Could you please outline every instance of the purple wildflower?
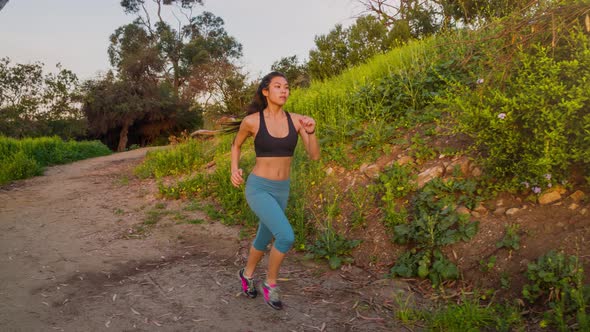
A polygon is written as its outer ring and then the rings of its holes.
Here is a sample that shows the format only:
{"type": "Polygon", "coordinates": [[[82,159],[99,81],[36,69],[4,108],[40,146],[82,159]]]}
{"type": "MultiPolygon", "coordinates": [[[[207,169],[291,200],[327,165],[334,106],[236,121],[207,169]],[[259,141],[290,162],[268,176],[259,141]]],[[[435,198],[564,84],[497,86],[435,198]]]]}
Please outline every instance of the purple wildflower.
{"type": "Polygon", "coordinates": [[[499,115],[498,113],[498,118],[502,120],[506,118],[507,114],[506,116],[506,113],[500,113],[499,115]]]}
{"type": "Polygon", "coordinates": [[[484,79],[482,78],[478,78],[476,82],[476,84],[479,84],[477,85],[482,84],[484,83],[484,79]]]}
{"type": "Polygon", "coordinates": [[[530,186],[530,184],[529,183],[525,181],[525,182],[520,183],[523,184],[525,187],[526,188],[528,189],[530,186]]]}
{"type": "Polygon", "coordinates": [[[538,194],[541,192],[541,188],[537,186],[536,186],[532,187],[532,189],[533,193],[538,194]]]}
{"type": "Polygon", "coordinates": [[[547,185],[550,189],[552,186],[552,184],[550,183],[547,185]]]}
{"type": "Polygon", "coordinates": [[[552,176],[550,175],[552,174],[545,174],[544,177],[548,180],[550,180],[552,176]]]}

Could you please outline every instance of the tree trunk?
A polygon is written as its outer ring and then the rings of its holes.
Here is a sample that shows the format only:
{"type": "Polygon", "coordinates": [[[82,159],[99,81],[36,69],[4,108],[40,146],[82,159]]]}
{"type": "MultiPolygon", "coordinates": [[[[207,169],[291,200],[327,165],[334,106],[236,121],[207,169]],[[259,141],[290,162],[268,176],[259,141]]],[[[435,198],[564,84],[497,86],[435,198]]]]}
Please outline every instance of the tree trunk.
{"type": "Polygon", "coordinates": [[[125,151],[128,139],[128,130],[131,124],[129,121],[125,121],[122,126],[120,134],[119,142],[117,150],[117,152],[121,152],[125,151]]]}

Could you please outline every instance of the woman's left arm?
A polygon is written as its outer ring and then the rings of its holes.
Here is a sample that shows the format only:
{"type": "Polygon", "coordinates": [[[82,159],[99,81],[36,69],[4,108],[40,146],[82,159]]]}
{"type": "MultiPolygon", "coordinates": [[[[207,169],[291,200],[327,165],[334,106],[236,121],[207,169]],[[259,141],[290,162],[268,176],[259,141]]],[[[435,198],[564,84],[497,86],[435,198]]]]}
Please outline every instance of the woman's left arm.
{"type": "Polygon", "coordinates": [[[298,115],[298,121],[301,126],[298,131],[302,139],[307,153],[312,160],[319,160],[320,156],[320,151],[319,140],[317,136],[316,129],[316,124],[314,119],[310,117],[302,115],[298,115]]]}

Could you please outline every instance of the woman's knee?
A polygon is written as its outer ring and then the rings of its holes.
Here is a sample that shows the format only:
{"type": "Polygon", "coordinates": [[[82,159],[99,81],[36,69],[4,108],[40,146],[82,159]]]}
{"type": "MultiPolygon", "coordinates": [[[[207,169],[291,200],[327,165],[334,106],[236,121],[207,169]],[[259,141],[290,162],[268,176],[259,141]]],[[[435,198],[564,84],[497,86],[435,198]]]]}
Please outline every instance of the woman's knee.
{"type": "Polygon", "coordinates": [[[266,250],[266,249],[268,245],[271,241],[273,236],[272,234],[265,225],[261,224],[260,224],[255,238],[253,242],[253,245],[255,249],[262,251],[266,250]]]}
{"type": "Polygon", "coordinates": [[[295,239],[294,232],[291,230],[287,232],[283,232],[275,237],[275,241],[274,245],[276,249],[283,253],[285,253],[291,249],[294,243],[295,239]]]}

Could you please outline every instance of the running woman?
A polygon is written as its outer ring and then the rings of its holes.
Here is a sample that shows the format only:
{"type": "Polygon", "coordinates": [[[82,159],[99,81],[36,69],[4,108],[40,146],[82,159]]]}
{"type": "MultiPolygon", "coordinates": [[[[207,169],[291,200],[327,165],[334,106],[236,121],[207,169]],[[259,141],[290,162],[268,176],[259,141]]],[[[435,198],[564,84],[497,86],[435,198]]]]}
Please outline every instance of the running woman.
{"type": "Polygon", "coordinates": [[[310,160],[320,159],[320,149],[316,131],[316,122],[312,117],[286,112],[283,108],[289,97],[289,85],[284,74],[272,71],[261,80],[253,100],[248,109],[248,114],[241,122],[231,149],[231,182],[236,187],[240,187],[244,182],[244,173],[239,164],[242,143],[250,136],[254,137],[254,145],[256,157],[255,165],[247,178],[245,192],[247,203],[260,220],[256,236],[250,249],[246,266],[238,271],[243,293],[254,299],[258,294],[253,278],[256,267],[264,255],[268,245],[274,237],[274,242],[270,251],[266,280],[261,284],[265,302],[275,309],[283,309],[277,282],[279,271],[286,254],[292,247],[294,240],[294,232],[285,214],[290,188],[290,169],[295,148],[300,136],[310,160]]]}

